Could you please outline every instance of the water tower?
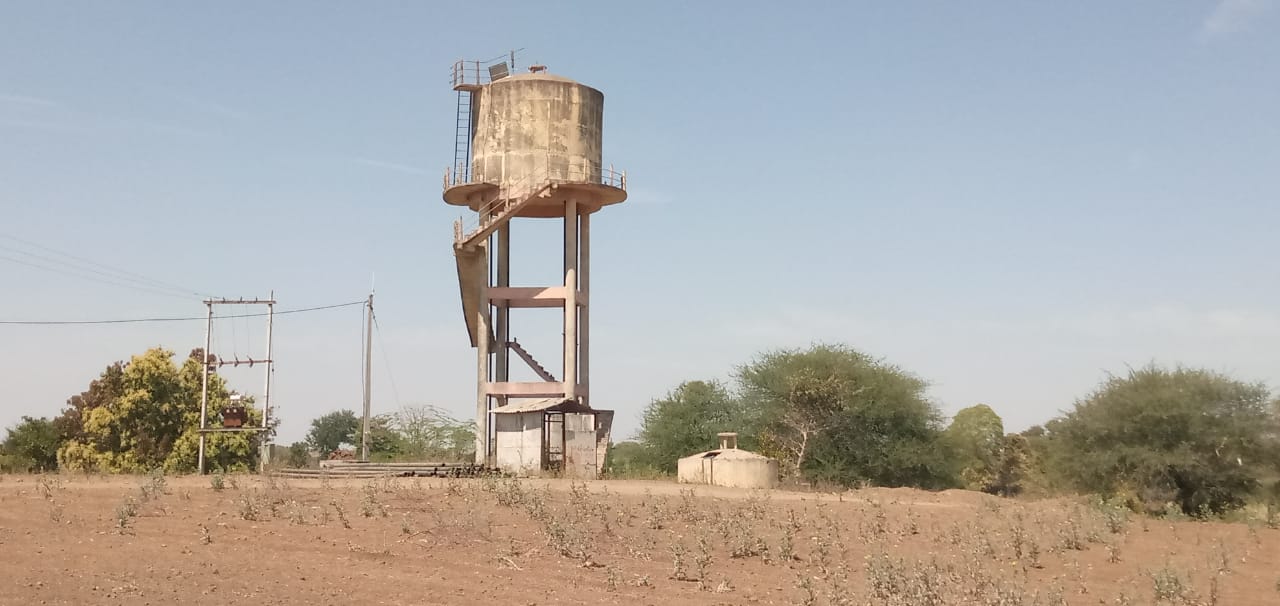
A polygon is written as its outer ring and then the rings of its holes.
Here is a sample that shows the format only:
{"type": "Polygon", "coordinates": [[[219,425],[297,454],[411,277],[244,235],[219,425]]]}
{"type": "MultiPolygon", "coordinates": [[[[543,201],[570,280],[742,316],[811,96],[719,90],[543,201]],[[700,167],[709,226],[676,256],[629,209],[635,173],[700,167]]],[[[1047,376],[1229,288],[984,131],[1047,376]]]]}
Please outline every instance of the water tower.
{"type": "Polygon", "coordinates": [[[603,94],[598,90],[546,71],[544,66],[530,66],[527,73],[515,73],[513,54],[510,61],[459,61],[453,66],[452,85],[458,96],[457,133],[454,165],[445,174],[443,198],[447,204],[466,207],[476,214],[454,224],[454,246],[463,310],[471,344],[477,351],[477,463],[528,473],[555,471],[592,476],[602,465],[613,413],[592,408],[589,376],[590,220],[593,213],[626,199],[625,175],[602,164],[603,94]],[[555,221],[563,225],[562,265],[557,283],[513,286],[510,269],[512,225],[534,220],[555,221]],[[544,365],[518,341],[519,323],[511,311],[526,308],[558,308],[564,313],[559,365],[551,361],[552,352],[536,352],[550,364],[544,365]],[[530,382],[510,381],[513,354],[542,380],[530,382]]]}

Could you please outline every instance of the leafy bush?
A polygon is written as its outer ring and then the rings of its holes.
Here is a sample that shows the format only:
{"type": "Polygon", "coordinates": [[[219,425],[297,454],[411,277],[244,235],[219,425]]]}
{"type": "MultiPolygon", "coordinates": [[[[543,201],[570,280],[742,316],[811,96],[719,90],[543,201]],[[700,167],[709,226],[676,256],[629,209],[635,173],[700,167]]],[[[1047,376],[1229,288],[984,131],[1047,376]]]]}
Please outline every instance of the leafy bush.
{"type": "Polygon", "coordinates": [[[1123,496],[1134,508],[1156,513],[1170,502],[1187,515],[1216,514],[1241,507],[1259,487],[1259,480],[1275,469],[1275,423],[1268,390],[1262,385],[1241,382],[1207,370],[1177,368],[1170,370],[1151,365],[1107,380],[1063,417],[1047,423],[1047,449],[1052,466],[1079,491],[1123,496]]]}
{"type": "Polygon", "coordinates": [[[60,443],[58,434],[52,421],[46,418],[34,418],[24,415],[18,424],[7,430],[7,434],[0,446],[0,469],[8,471],[50,471],[57,468],[57,453],[60,443]]]}
{"type": "MultiPolygon", "coordinates": [[[[634,469],[651,469],[670,474],[675,473],[677,460],[681,457],[716,448],[718,444],[716,433],[728,431],[747,432],[752,422],[751,415],[723,384],[715,381],[689,381],[681,384],[663,398],[652,401],[644,412],[639,438],[645,448],[633,457],[629,463],[634,469]]],[[[751,437],[747,437],[741,447],[748,447],[751,437]]]]}

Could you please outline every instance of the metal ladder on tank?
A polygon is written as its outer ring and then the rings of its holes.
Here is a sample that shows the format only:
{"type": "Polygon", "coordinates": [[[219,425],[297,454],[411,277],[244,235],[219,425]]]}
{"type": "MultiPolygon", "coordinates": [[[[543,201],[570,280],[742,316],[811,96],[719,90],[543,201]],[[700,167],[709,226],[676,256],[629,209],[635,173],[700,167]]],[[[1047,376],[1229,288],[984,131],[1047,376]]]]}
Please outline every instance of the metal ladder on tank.
{"type": "Polygon", "coordinates": [[[472,132],[471,115],[471,91],[459,88],[458,93],[454,170],[453,177],[455,185],[468,183],[470,180],[472,132]]]}

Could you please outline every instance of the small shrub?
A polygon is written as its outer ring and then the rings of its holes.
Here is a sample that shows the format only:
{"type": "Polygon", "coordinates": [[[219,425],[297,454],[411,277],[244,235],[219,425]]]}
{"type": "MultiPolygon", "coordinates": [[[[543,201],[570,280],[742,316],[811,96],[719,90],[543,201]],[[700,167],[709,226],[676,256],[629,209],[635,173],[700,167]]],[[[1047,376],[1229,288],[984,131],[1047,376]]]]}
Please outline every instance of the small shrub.
{"type": "Polygon", "coordinates": [[[1167,566],[1150,574],[1152,579],[1154,591],[1154,597],[1157,603],[1162,601],[1172,603],[1195,604],[1195,599],[1190,588],[1176,570],[1167,566]]]}
{"type": "Polygon", "coordinates": [[[498,504],[503,506],[512,507],[522,504],[525,500],[525,495],[520,480],[516,478],[510,478],[498,484],[493,488],[498,504]]]}
{"type": "Polygon", "coordinates": [[[289,518],[291,523],[295,525],[306,525],[306,519],[302,507],[297,501],[290,501],[289,506],[289,518]]]}
{"type": "Polygon", "coordinates": [[[239,515],[243,520],[250,521],[255,521],[259,519],[260,511],[260,506],[256,497],[252,490],[242,494],[237,501],[239,515]]]}
{"type": "Polygon", "coordinates": [[[704,584],[708,577],[708,568],[712,561],[712,557],[710,551],[710,546],[708,538],[705,534],[700,534],[697,539],[698,547],[698,551],[694,558],[694,569],[700,584],[704,584]]]}
{"type": "Polygon", "coordinates": [[[128,528],[131,521],[137,514],[137,505],[132,497],[126,497],[126,500],[117,508],[116,515],[117,529],[122,531],[128,528]]]}
{"type": "Polygon", "coordinates": [[[1122,503],[1114,500],[1102,499],[1096,499],[1094,503],[1094,509],[1101,515],[1108,531],[1112,534],[1123,534],[1127,529],[1129,521],[1130,509],[1122,503]]]}
{"type": "Polygon", "coordinates": [[[684,559],[687,550],[681,542],[676,542],[671,545],[670,549],[672,556],[673,566],[670,578],[677,580],[685,580],[689,577],[686,570],[686,563],[684,559]]]}
{"type": "Polygon", "coordinates": [[[330,502],[344,528],[349,529],[351,528],[351,526],[344,509],[338,501],[334,500],[330,502]]]}
{"type": "Polygon", "coordinates": [[[449,477],[446,481],[445,486],[445,491],[447,496],[462,496],[464,493],[464,488],[462,482],[453,477],[449,477]]]}
{"type": "Polygon", "coordinates": [[[210,476],[210,484],[212,489],[216,491],[222,491],[225,487],[225,478],[222,472],[216,472],[210,476]]]}
{"type": "Polygon", "coordinates": [[[361,512],[364,517],[385,517],[388,515],[384,506],[379,502],[374,488],[370,485],[365,485],[361,506],[361,512]]]}

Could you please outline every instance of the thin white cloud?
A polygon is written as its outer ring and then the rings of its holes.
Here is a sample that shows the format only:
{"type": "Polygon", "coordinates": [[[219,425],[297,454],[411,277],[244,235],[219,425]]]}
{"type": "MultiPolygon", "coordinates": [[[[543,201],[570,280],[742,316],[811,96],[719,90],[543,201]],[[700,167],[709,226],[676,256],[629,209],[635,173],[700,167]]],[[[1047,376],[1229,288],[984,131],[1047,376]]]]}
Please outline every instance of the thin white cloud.
{"type": "Polygon", "coordinates": [[[27,95],[4,93],[0,93],[0,104],[39,107],[57,107],[62,104],[49,99],[27,95]]]}
{"type": "Polygon", "coordinates": [[[428,175],[428,172],[419,168],[403,164],[360,157],[356,157],[351,159],[358,164],[400,172],[417,175],[428,175]]]}
{"type": "Polygon", "coordinates": [[[249,113],[207,98],[193,96],[168,88],[159,88],[158,90],[164,95],[197,111],[239,121],[249,119],[249,113]]]}
{"type": "Polygon", "coordinates": [[[50,132],[75,133],[86,133],[87,129],[64,123],[44,120],[4,119],[0,119],[0,129],[36,130],[50,132]]]}
{"type": "Polygon", "coordinates": [[[1200,35],[1204,38],[1212,38],[1244,31],[1248,29],[1275,6],[1276,0],[1219,0],[1213,11],[1203,21],[1200,35]]]}
{"type": "Polygon", "coordinates": [[[197,129],[175,124],[149,120],[129,119],[114,119],[103,123],[108,128],[116,128],[128,130],[145,131],[160,135],[191,139],[200,139],[204,140],[220,138],[222,134],[212,131],[197,129]]]}

